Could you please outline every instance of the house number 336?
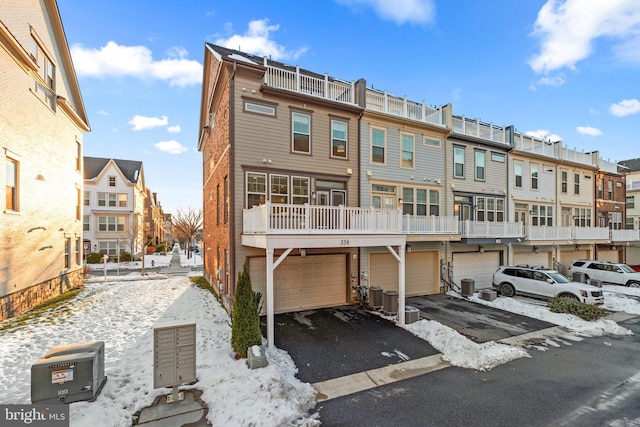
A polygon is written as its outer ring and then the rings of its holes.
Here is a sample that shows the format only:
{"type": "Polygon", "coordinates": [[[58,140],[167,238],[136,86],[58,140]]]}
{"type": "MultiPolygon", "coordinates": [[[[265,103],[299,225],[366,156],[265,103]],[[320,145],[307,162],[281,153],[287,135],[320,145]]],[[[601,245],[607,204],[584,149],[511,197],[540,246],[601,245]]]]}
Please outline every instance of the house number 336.
{"type": "Polygon", "coordinates": [[[349,245],[349,240],[340,240],[340,245],[342,246],[349,245]]]}

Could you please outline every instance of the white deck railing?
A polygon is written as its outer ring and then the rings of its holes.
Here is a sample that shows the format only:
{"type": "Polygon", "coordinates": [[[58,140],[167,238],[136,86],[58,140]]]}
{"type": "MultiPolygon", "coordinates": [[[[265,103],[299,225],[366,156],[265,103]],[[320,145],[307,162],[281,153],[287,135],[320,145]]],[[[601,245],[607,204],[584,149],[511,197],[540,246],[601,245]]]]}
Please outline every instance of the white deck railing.
{"type": "Polygon", "coordinates": [[[243,210],[243,234],[380,234],[391,233],[398,234],[402,233],[402,219],[400,210],[379,209],[338,206],[297,205],[293,204],[272,204],[268,201],[266,204],[243,210]]]}
{"type": "Polygon", "coordinates": [[[574,240],[609,240],[609,228],[605,227],[574,227],[574,240]]]}
{"type": "Polygon", "coordinates": [[[611,241],[614,242],[640,241],[640,230],[637,229],[633,230],[611,230],[611,241]]]}
{"type": "Polygon", "coordinates": [[[265,62],[266,72],[264,78],[264,84],[271,87],[309,95],[317,97],[351,104],[355,104],[355,88],[353,82],[345,82],[334,79],[329,79],[328,74],[325,73],[324,78],[320,78],[301,73],[298,65],[295,71],[275,67],[267,65],[265,57],[265,62]]]}
{"type": "Polygon", "coordinates": [[[521,238],[525,238],[523,224],[520,222],[497,222],[481,221],[483,222],[466,220],[460,222],[460,230],[462,237],[467,238],[521,238]]]}
{"type": "Polygon", "coordinates": [[[469,119],[463,116],[461,117],[452,117],[453,127],[453,131],[462,134],[481,138],[501,143],[508,144],[509,140],[508,136],[507,129],[503,127],[496,126],[490,123],[481,122],[480,119],[469,119]]]}
{"type": "Polygon", "coordinates": [[[594,165],[594,161],[593,158],[592,153],[586,153],[583,151],[578,151],[576,148],[572,149],[563,147],[561,157],[564,160],[566,160],[587,165],[594,165]]]}
{"type": "Polygon", "coordinates": [[[450,217],[438,216],[418,216],[404,215],[402,219],[402,231],[406,234],[458,234],[459,227],[458,218],[454,216],[450,217]]]}
{"type": "Polygon", "coordinates": [[[527,236],[526,236],[528,240],[568,240],[572,239],[572,230],[570,226],[528,226],[527,229],[527,236]]]}
{"type": "Polygon", "coordinates": [[[441,108],[437,109],[426,105],[424,102],[420,103],[412,101],[408,101],[406,97],[402,98],[391,95],[387,92],[366,88],[366,109],[390,114],[437,125],[444,126],[443,113],[441,108]]]}
{"type": "Polygon", "coordinates": [[[550,142],[546,140],[529,135],[518,133],[514,134],[514,148],[523,151],[530,153],[542,155],[549,157],[558,158],[559,154],[557,148],[560,144],[550,142]]]}

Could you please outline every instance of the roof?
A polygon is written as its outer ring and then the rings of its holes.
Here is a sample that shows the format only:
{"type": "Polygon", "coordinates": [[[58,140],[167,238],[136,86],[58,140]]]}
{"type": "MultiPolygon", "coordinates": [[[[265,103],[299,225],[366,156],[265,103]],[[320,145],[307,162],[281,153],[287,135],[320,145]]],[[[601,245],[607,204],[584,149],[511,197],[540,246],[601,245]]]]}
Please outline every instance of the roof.
{"type": "Polygon", "coordinates": [[[620,161],[618,163],[626,167],[632,172],[636,172],[640,171],[640,158],[634,158],[636,159],[632,159],[620,161]]]}
{"type": "Polygon", "coordinates": [[[84,179],[90,180],[96,178],[102,171],[110,161],[113,161],[117,166],[128,181],[134,184],[139,179],[142,168],[142,162],[138,161],[104,158],[88,157],[84,156],[84,179]]]}

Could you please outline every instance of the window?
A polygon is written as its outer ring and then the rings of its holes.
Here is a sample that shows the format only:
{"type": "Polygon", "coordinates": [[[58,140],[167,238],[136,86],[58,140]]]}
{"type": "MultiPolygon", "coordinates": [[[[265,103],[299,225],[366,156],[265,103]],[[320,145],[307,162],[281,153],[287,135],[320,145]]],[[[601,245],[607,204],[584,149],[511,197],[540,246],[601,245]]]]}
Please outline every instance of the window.
{"type": "Polygon", "coordinates": [[[71,245],[71,241],[70,237],[65,239],[64,254],[64,268],[70,268],[70,257],[71,245]]]}
{"type": "Polygon", "coordinates": [[[248,112],[266,115],[271,116],[276,116],[276,108],[273,106],[255,103],[253,102],[244,102],[244,108],[246,112],[248,112]]]}
{"type": "Polygon", "coordinates": [[[632,217],[626,217],[626,224],[625,228],[628,230],[633,230],[634,228],[634,218],[632,217]]]}
{"type": "Polygon", "coordinates": [[[124,217],[110,216],[98,216],[98,231],[107,231],[111,232],[120,231],[124,231],[124,217]]]}
{"type": "Polygon", "coordinates": [[[345,122],[335,120],[331,120],[331,131],[332,135],[331,148],[331,155],[334,157],[347,158],[347,123],[345,122]]]}
{"type": "Polygon", "coordinates": [[[221,222],[221,215],[222,211],[220,193],[220,184],[217,184],[216,189],[216,223],[218,226],[221,222]]]}
{"type": "Polygon", "coordinates": [[[622,213],[620,212],[609,212],[608,215],[608,221],[609,229],[618,230],[622,229],[622,213]]]}
{"type": "Polygon", "coordinates": [[[427,189],[416,189],[416,215],[423,216],[427,215],[427,189]]]}
{"type": "Polygon", "coordinates": [[[433,216],[439,216],[439,208],[440,204],[439,199],[439,192],[436,190],[429,190],[429,214],[433,216]]]}
{"type": "Polygon", "coordinates": [[[229,189],[229,180],[227,175],[226,174],[223,180],[223,202],[224,206],[223,219],[226,225],[229,221],[230,204],[229,189]]]}
{"type": "Polygon", "coordinates": [[[12,211],[16,212],[19,211],[18,199],[19,165],[17,161],[7,157],[5,162],[6,176],[5,180],[6,184],[6,202],[5,209],[8,211],[12,211]]]}
{"type": "Polygon", "coordinates": [[[538,189],[538,176],[539,178],[538,171],[538,165],[531,164],[533,165],[530,166],[531,170],[531,188],[534,189],[538,189]]]}
{"type": "Polygon", "coordinates": [[[631,209],[635,208],[635,199],[633,195],[629,196],[626,196],[626,207],[627,209],[631,209]]]}
{"type": "Polygon", "coordinates": [[[479,196],[475,200],[475,211],[476,209],[475,220],[477,221],[500,222],[504,222],[504,199],[500,198],[479,196]]]}
{"type": "Polygon", "coordinates": [[[476,215],[475,217],[476,221],[485,221],[486,219],[486,201],[485,197],[476,197],[476,215]]]}
{"type": "Polygon", "coordinates": [[[250,171],[247,175],[247,209],[257,205],[264,204],[266,200],[266,174],[262,173],[252,173],[250,171]]]}
{"type": "Polygon", "coordinates": [[[99,253],[103,254],[107,254],[111,257],[116,257],[120,253],[125,252],[125,242],[121,240],[119,251],[118,246],[116,241],[100,241],[98,244],[99,249],[99,253]]]}
{"type": "Polygon", "coordinates": [[[90,206],[90,193],[89,191],[85,191],[84,194],[84,200],[83,202],[84,206],[90,206]]]}
{"type": "Polygon", "coordinates": [[[402,207],[404,215],[408,215],[427,216],[429,205],[427,198],[429,191],[431,192],[432,201],[434,205],[431,210],[431,215],[438,215],[438,192],[433,190],[429,190],[420,188],[412,188],[406,187],[402,189],[402,207]]]}
{"type": "Polygon", "coordinates": [[[76,142],[77,147],[76,160],[76,170],[79,171],[81,170],[82,166],[82,147],[80,143],[78,142],[76,142]]]}
{"type": "Polygon", "coordinates": [[[567,194],[568,188],[568,175],[567,171],[562,171],[561,174],[561,191],[563,194],[567,194]]]}
{"type": "Polygon", "coordinates": [[[30,54],[37,65],[38,71],[38,77],[35,82],[35,92],[46,105],[53,110],[55,110],[55,66],[52,61],[47,55],[44,50],[35,38],[32,37],[30,47],[30,54]]]}
{"type": "Polygon", "coordinates": [[[79,187],[76,190],[77,195],[76,206],[76,220],[80,220],[81,219],[82,209],[82,202],[83,204],[82,197],[82,191],[79,187]]]}
{"type": "Polygon", "coordinates": [[[292,113],[293,128],[292,143],[293,145],[292,150],[293,152],[310,154],[311,150],[310,135],[310,116],[306,114],[296,113],[292,113]]]}
{"type": "Polygon", "coordinates": [[[491,155],[491,160],[495,162],[504,163],[505,161],[505,155],[504,153],[492,152],[491,155]]]}
{"type": "Polygon", "coordinates": [[[116,185],[116,177],[114,176],[109,176],[108,179],[110,188],[111,187],[115,187],[116,185]]]}
{"type": "Polygon", "coordinates": [[[459,178],[464,178],[465,154],[465,149],[462,147],[454,147],[454,177],[459,178]]]}
{"type": "Polygon", "coordinates": [[[584,208],[574,208],[574,225],[581,227],[591,227],[591,210],[584,208]]]}
{"type": "Polygon", "coordinates": [[[386,130],[372,128],[371,139],[371,162],[384,164],[386,160],[385,158],[386,130]]]}
{"type": "Polygon", "coordinates": [[[125,193],[120,193],[117,195],[118,201],[118,207],[127,207],[127,194],[125,193]]]}
{"type": "Polygon", "coordinates": [[[403,134],[401,138],[402,142],[401,141],[402,146],[401,161],[401,167],[408,168],[414,168],[414,135],[407,135],[403,134]]]}
{"type": "Polygon", "coordinates": [[[309,178],[303,177],[292,177],[292,204],[302,204],[309,203],[309,178]]]}
{"type": "Polygon", "coordinates": [[[553,226],[553,206],[541,205],[531,205],[531,220],[532,225],[537,226],[553,226]]]}
{"type": "Polygon", "coordinates": [[[90,216],[86,215],[84,216],[83,217],[83,231],[89,232],[90,230],[90,216]]]}
{"type": "Polygon", "coordinates": [[[81,263],[81,255],[80,257],[81,251],[81,242],[80,238],[77,238],[75,242],[75,263],[76,265],[80,265],[81,263]]]}
{"type": "Polygon", "coordinates": [[[270,201],[273,203],[279,203],[284,204],[288,203],[288,197],[289,193],[288,186],[288,176],[283,175],[279,175],[272,174],[270,177],[270,201]]]}
{"type": "Polygon", "coordinates": [[[576,173],[575,175],[574,173],[574,194],[580,194],[580,175],[576,173]]]}
{"type": "Polygon", "coordinates": [[[515,185],[515,187],[520,188],[522,188],[522,181],[523,167],[522,163],[519,162],[515,162],[514,165],[515,185]]]}
{"type": "Polygon", "coordinates": [[[475,150],[475,179],[481,181],[485,181],[485,174],[486,152],[483,150],[475,150]]]}
{"type": "Polygon", "coordinates": [[[402,205],[403,215],[414,215],[414,188],[403,188],[402,196],[402,205]]]}
{"type": "Polygon", "coordinates": [[[427,146],[436,147],[440,147],[440,143],[441,144],[440,140],[426,137],[426,138],[423,139],[423,144],[427,146]]]}
{"type": "Polygon", "coordinates": [[[608,186],[608,190],[607,199],[609,200],[613,200],[613,181],[608,181],[607,186],[608,186]]]}
{"type": "Polygon", "coordinates": [[[603,180],[599,179],[598,178],[597,185],[597,199],[602,199],[604,198],[603,185],[603,180]]]}

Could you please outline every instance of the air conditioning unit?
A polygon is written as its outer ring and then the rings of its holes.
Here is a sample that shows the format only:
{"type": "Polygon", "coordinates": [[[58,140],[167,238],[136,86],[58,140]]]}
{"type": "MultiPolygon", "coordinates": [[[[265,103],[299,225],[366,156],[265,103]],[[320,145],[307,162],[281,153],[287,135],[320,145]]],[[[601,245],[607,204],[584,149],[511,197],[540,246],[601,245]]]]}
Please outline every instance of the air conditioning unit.
{"type": "Polygon", "coordinates": [[[104,341],[95,341],[56,347],[50,350],[31,366],[31,403],[70,403],[80,401],[94,401],[108,378],[104,375],[104,341]]]}

